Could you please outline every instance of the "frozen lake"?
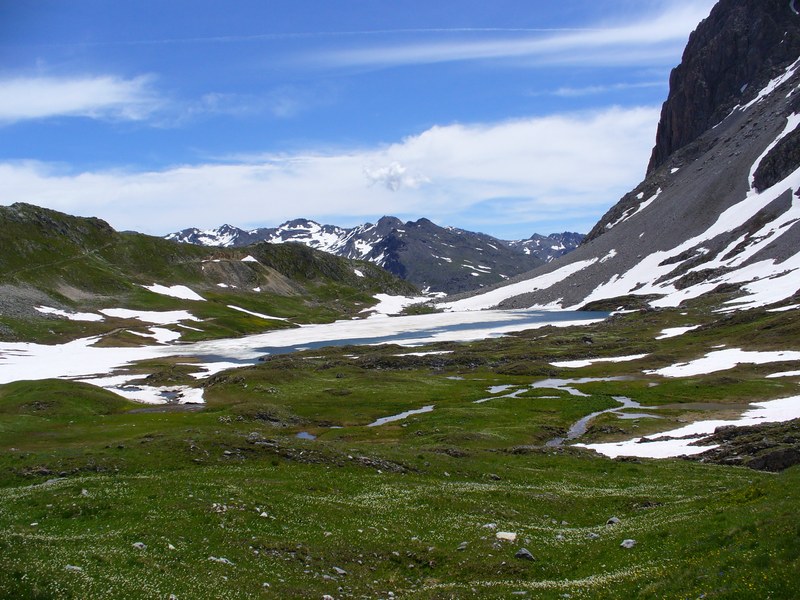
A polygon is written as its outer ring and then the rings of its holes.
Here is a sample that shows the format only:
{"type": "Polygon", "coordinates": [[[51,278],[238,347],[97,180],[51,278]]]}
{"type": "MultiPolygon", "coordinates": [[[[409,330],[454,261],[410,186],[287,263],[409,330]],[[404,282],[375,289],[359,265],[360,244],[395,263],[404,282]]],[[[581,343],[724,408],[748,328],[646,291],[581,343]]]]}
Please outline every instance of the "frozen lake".
{"type": "Polygon", "coordinates": [[[172,341],[156,345],[119,348],[94,346],[99,338],[84,338],[60,345],[46,345],[30,343],[0,343],[0,383],[51,378],[69,378],[80,379],[118,391],[125,382],[126,376],[108,377],[111,373],[135,361],[170,356],[195,357],[198,361],[198,379],[224,369],[253,363],[263,356],[330,346],[391,343],[406,346],[417,346],[432,342],[477,340],[550,325],[563,327],[597,322],[606,318],[608,313],[596,312],[528,310],[507,311],[450,312],[402,317],[374,316],[369,318],[303,326],[242,337],[187,344],[172,341]]]}

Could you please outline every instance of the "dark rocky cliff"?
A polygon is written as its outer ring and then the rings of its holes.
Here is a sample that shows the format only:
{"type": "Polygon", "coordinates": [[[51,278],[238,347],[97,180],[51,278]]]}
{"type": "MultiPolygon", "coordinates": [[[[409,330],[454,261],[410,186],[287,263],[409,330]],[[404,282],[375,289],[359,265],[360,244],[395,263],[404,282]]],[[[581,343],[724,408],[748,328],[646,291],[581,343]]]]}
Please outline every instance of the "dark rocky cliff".
{"type": "Polygon", "coordinates": [[[660,166],[676,151],[697,139],[700,135],[723,119],[735,105],[748,102],[774,74],[796,59],[800,51],[800,18],[795,12],[792,0],[721,0],[690,37],[680,65],[673,69],[670,78],[670,93],[663,106],[655,143],[648,169],[648,175],[660,166]]]}
{"type": "Polygon", "coordinates": [[[656,308],[674,306],[708,294],[721,293],[725,310],[774,304],[800,294],[800,152],[800,16],[790,0],[721,0],[691,37],[681,65],[672,72],[670,95],[665,103],[650,170],[644,180],[607,211],[576,251],[473,297],[447,301],[453,309],[595,306],[615,298],[608,306],[625,306],[629,297],[656,308]]]}

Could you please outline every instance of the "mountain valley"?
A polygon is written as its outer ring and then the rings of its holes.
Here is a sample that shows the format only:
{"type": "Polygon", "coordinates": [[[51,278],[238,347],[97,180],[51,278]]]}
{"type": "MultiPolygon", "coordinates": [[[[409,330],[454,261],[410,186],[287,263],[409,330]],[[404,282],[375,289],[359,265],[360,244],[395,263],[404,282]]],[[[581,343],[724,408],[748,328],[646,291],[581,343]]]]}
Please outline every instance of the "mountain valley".
{"type": "Polygon", "coordinates": [[[100,219],[75,217],[22,202],[0,209],[0,597],[35,598],[324,598],[510,598],[795,598],[800,587],[800,391],[800,14],[786,0],[720,0],[691,36],[680,65],[673,70],[646,178],[607,211],[586,237],[567,233],[510,243],[430,222],[389,218],[348,230],[299,219],[267,230],[186,230],[163,238],[116,231],[100,219]]]}

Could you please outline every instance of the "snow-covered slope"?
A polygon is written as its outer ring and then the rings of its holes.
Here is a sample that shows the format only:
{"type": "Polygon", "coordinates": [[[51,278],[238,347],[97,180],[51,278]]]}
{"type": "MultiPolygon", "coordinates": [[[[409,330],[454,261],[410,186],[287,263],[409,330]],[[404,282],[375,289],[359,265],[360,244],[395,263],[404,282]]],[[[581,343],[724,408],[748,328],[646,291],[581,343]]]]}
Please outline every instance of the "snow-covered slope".
{"type": "MultiPolygon", "coordinates": [[[[600,220],[583,245],[574,252],[505,285],[471,297],[448,301],[445,306],[453,309],[518,308],[534,306],[579,307],[591,302],[633,295],[644,297],[654,307],[672,306],[714,291],[737,292],[738,296],[724,305],[728,309],[767,305],[790,298],[800,290],[800,70],[800,51],[777,66],[764,58],[763,65],[770,65],[739,85],[739,96],[717,123],[670,155],[600,220]]],[[[800,27],[800,17],[791,12],[787,2],[734,2],[727,0],[719,3],[693,36],[693,40],[717,40],[723,32],[708,31],[714,27],[742,27],[734,32],[725,30],[725,37],[747,46],[752,35],[764,35],[750,24],[769,19],[784,26],[771,43],[783,53],[786,39],[796,40],[800,27]],[[726,17],[725,11],[737,11],[735,21],[726,17]]],[[[726,48],[689,42],[698,56],[684,54],[684,62],[703,73],[705,61],[732,60],[726,48]]],[[[676,78],[673,72],[671,95],[664,108],[672,105],[676,78]]],[[[691,110],[692,103],[683,97],[684,110],[691,110]]],[[[715,87],[711,80],[702,87],[715,87]]]]}
{"type": "Polygon", "coordinates": [[[368,223],[347,229],[303,219],[289,221],[276,228],[262,228],[248,231],[225,225],[217,229],[203,231],[190,229],[168,235],[167,239],[207,246],[243,246],[262,241],[273,243],[298,243],[342,257],[369,261],[418,286],[433,292],[456,293],[492,285],[546,263],[575,249],[583,239],[583,234],[566,232],[544,236],[536,234],[525,240],[503,241],[487,235],[450,227],[441,227],[426,219],[404,223],[395,217],[383,217],[376,224],[368,223]]]}

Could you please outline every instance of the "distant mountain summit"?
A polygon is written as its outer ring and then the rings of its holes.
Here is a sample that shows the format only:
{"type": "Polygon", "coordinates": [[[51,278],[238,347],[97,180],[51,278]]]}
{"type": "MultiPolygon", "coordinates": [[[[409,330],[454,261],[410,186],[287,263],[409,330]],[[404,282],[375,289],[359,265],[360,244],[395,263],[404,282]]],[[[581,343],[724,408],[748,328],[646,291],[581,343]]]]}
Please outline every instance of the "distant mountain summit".
{"type": "Polygon", "coordinates": [[[405,222],[387,215],[374,224],[368,223],[351,228],[324,225],[305,219],[290,220],[276,228],[245,230],[228,225],[203,231],[193,228],[166,235],[167,239],[203,246],[241,247],[264,241],[275,244],[298,243],[342,257],[369,261],[430,292],[458,293],[492,285],[546,263],[575,249],[583,239],[583,234],[565,232],[545,236],[536,234],[525,240],[505,241],[483,234],[450,227],[440,227],[427,219],[405,222]]]}
{"type": "Polygon", "coordinates": [[[577,307],[600,301],[613,308],[630,302],[655,306],[678,306],[681,302],[715,293],[718,302],[729,308],[771,305],[791,298],[800,291],[800,86],[800,15],[796,3],[785,0],[721,0],[691,36],[680,65],[673,70],[647,177],[602,217],[576,251],[482,294],[449,303],[453,308],[528,307],[539,305],[577,307]]]}

